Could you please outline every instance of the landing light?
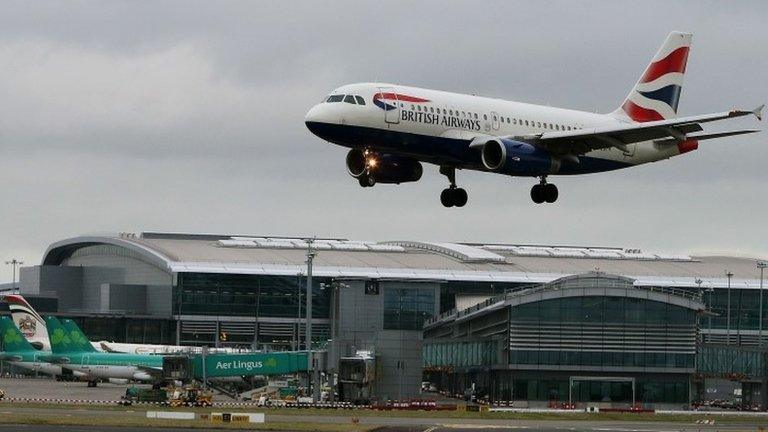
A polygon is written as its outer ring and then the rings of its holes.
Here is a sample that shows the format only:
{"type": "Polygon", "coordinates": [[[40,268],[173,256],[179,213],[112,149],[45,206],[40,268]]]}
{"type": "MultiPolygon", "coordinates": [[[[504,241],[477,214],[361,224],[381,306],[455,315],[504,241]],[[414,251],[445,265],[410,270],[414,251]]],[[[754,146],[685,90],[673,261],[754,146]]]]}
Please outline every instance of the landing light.
{"type": "Polygon", "coordinates": [[[377,163],[377,160],[374,158],[368,158],[366,162],[366,163],[369,168],[373,168],[376,167],[377,163]]]}

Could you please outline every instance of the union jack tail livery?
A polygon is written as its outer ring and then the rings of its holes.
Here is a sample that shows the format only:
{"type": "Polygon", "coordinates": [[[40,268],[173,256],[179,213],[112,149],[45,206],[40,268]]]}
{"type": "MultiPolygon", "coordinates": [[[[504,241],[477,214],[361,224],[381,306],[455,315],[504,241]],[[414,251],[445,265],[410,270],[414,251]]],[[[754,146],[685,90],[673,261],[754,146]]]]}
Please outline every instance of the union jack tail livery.
{"type": "Polygon", "coordinates": [[[619,109],[614,112],[614,116],[629,119],[636,122],[645,122],[671,119],[677,117],[677,110],[688,56],[692,40],[692,33],[671,32],[619,109]]]}

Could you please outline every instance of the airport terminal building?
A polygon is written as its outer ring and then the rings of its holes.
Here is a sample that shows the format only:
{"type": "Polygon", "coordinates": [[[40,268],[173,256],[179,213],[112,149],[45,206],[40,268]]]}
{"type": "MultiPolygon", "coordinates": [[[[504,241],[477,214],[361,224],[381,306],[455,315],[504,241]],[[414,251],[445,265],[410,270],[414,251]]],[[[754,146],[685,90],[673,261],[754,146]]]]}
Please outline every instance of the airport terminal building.
{"type": "MultiPolygon", "coordinates": [[[[768,299],[764,302],[763,327],[759,322],[760,273],[754,259],[657,254],[636,249],[401,241],[370,242],[316,238],[312,288],[313,348],[328,350],[327,370],[337,374],[346,400],[365,396],[395,400],[418,395],[423,371],[444,390],[458,395],[473,387],[476,395],[498,400],[561,401],[600,401],[685,403],[702,397],[702,379],[739,380],[750,395],[760,394],[760,384],[765,378],[765,355],[759,337],[768,320],[768,299]],[[346,361],[374,358],[371,374],[344,374],[346,361]],[[739,350],[752,353],[739,358],[753,359],[737,368],[728,355],[739,350]]],[[[264,350],[304,350],[307,242],[298,238],[160,233],[73,237],[50,245],[40,265],[22,268],[20,290],[41,311],[76,318],[90,338],[129,342],[253,347],[264,350]]]]}

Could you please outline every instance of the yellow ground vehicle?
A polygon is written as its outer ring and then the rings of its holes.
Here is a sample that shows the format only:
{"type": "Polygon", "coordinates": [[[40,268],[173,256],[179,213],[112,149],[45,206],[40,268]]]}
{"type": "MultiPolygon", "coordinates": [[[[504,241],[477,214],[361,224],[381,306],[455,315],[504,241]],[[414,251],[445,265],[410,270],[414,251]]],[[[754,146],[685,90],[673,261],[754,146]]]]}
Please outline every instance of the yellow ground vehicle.
{"type": "Polygon", "coordinates": [[[172,407],[208,407],[212,406],[212,398],[213,396],[211,392],[197,387],[186,387],[182,388],[175,388],[169,392],[170,396],[169,405],[172,407]]]}

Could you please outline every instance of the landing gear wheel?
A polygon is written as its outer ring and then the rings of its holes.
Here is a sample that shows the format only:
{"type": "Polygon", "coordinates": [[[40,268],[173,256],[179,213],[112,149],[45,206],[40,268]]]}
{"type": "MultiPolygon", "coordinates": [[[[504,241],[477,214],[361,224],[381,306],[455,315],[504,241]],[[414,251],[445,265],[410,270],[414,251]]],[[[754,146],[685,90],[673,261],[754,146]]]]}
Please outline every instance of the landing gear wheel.
{"type": "Polygon", "coordinates": [[[448,207],[462,207],[466,204],[468,200],[468,196],[467,192],[462,188],[450,187],[443,190],[440,197],[443,206],[448,207]]]}
{"type": "Polygon", "coordinates": [[[450,182],[450,186],[441,192],[441,203],[446,207],[463,207],[468,202],[468,193],[462,188],[458,188],[456,185],[456,168],[451,166],[440,166],[440,173],[446,176],[450,182]]]}
{"type": "Polygon", "coordinates": [[[449,188],[448,189],[444,189],[441,193],[440,198],[441,202],[444,207],[451,207],[454,205],[453,200],[453,190],[449,188]]]}
{"type": "Polygon", "coordinates": [[[88,381],[87,386],[87,387],[91,388],[92,387],[97,387],[98,382],[96,381],[88,381]]]}
{"type": "Polygon", "coordinates": [[[452,196],[453,200],[453,204],[457,207],[463,207],[467,203],[468,199],[468,195],[465,189],[461,188],[453,189],[452,196]]]}
{"type": "Polygon", "coordinates": [[[534,203],[539,204],[545,202],[545,194],[543,188],[544,185],[540,184],[535,184],[531,189],[530,196],[534,203]]]}
{"type": "Polygon", "coordinates": [[[556,185],[552,184],[544,184],[542,188],[543,190],[543,194],[544,198],[547,203],[553,203],[557,200],[559,193],[556,185]]]}
{"type": "Polygon", "coordinates": [[[364,174],[357,178],[361,187],[371,187],[375,185],[376,184],[376,180],[375,179],[372,175],[368,174],[364,174]]]}

